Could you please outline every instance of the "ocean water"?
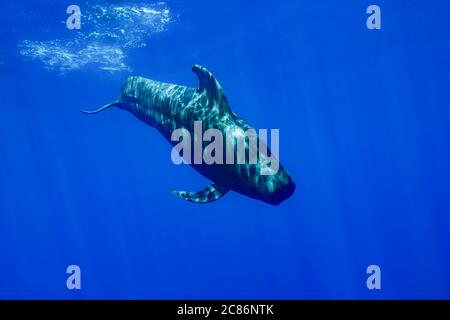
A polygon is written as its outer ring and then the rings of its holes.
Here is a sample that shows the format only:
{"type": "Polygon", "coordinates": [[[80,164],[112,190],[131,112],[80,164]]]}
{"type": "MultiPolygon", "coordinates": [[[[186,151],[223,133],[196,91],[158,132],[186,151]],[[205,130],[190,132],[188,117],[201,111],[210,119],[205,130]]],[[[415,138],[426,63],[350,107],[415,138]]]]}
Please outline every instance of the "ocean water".
{"type": "Polygon", "coordinates": [[[270,1],[266,0],[194,1],[75,1],[26,0],[1,3],[0,89],[0,298],[59,299],[386,299],[450,298],[450,92],[450,2],[446,0],[375,1],[381,9],[381,30],[369,30],[366,25],[368,1],[270,1]],[[122,110],[109,110],[95,116],[82,115],[78,109],[94,109],[115,100],[125,79],[131,75],[195,87],[198,81],[189,68],[198,63],[212,71],[224,89],[233,110],[256,128],[280,128],[280,160],[296,181],[296,193],[277,207],[231,192],[216,202],[200,206],[172,197],[170,189],[197,191],[211,183],[188,166],[175,166],[170,159],[171,147],[156,131],[122,110]],[[66,289],[66,267],[77,264],[81,269],[81,290],[66,289]],[[80,5],[81,30],[66,29],[67,8],[71,4],[80,5]],[[381,270],[381,290],[367,290],[367,266],[378,265],[381,270]]]}

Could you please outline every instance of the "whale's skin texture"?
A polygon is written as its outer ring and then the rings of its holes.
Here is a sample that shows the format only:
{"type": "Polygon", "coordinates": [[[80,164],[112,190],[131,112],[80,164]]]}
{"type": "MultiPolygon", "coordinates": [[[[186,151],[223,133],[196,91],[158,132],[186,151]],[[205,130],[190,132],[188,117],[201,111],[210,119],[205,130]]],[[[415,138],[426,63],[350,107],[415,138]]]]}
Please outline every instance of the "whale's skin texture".
{"type": "MultiPolygon", "coordinates": [[[[140,120],[155,128],[173,145],[179,143],[171,141],[171,137],[174,130],[183,128],[189,131],[193,141],[194,137],[194,121],[201,121],[203,132],[211,128],[220,130],[224,137],[228,134],[240,131],[234,130],[239,128],[245,131],[252,128],[246,121],[232,112],[227,100],[219,83],[209,71],[196,64],[192,69],[199,79],[199,88],[194,88],[161,82],[139,77],[129,77],[123,84],[118,102],[118,107],[131,113],[140,120]]],[[[268,157],[258,151],[258,162],[252,164],[248,162],[248,156],[243,164],[215,164],[190,164],[194,169],[214,183],[199,192],[174,191],[175,195],[190,202],[204,203],[216,200],[230,190],[237,192],[255,199],[261,200],[270,204],[277,205],[291,196],[295,189],[294,181],[280,163],[276,174],[266,175],[260,174],[263,167],[268,165],[264,160],[268,157]]],[[[246,154],[248,155],[249,142],[245,140],[245,146],[246,154]]],[[[203,143],[203,148],[208,144],[203,143]]]]}

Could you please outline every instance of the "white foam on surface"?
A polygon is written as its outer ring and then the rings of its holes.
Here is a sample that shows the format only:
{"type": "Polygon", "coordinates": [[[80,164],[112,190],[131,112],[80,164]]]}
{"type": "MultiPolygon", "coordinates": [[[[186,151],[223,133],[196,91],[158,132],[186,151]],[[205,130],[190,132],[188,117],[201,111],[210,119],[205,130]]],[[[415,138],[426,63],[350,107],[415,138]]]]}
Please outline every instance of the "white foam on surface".
{"type": "Polygon", "coordinates": [[[74,31],[76,35],[70,39],[56,39],[43,41],[35,40],[24,40],[19,43],[20,54],[29,60],[41,62],[45,68],[63,73],[70,71],[79,70],[89,67],[93,67],[104,71],[113,72],[132,71],[127,64],[127,55],[131,49],[145,47],[152,34],[164,32],[172,21],[173,17],[170,10],[164,2],[160,2],[152,4],[135,4],[119,5],[115,4],[87,5],[81,8],[81,29],[74,31]]]}

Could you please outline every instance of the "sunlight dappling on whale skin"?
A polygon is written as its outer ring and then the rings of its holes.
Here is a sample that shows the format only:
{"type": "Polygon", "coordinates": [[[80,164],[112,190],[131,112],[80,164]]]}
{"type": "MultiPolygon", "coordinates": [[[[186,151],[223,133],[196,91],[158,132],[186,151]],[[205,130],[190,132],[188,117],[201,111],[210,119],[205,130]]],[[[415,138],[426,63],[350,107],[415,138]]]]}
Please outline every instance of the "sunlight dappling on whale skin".
{"type": "MultiPolygon", "coordinates": [[[[194,65],[191,70],[197,75],[199,82],[198,88],[194,88],[161,82],[139,77],[129,77],[122,87],[119,98],[114,102],[94,111],[81,111],[88,114],[95,114],[112,107],[116,107],[130,112],[140,120],[155,128],[171,143],[175,145],[174,150],[181,144],[194,145],[193,160],[191,158],[192,152],[187,158],[183,147],[183,157],[196,171],[213,182],[209,186],[197,192],[179,191],[172,191],[173,195],[185,200],[196,203],[208,203],[218,200],[231,190],[255,199],[274,205],[278,205],[290,197],[295,192],[295,183],[293,179],[273,155],[268,156],[268,148],[251,126],[242,118],[232,111],[222,87],[210,71],[199,65],[194,65]],[[203,144],[203,131],[215,130],[222,136],[232,136],[226,143],[220,145],[220,154],[227,154],[227,162],[202,163],[202,158],[209,145],[203,144]],[[238,142],[242,142],[243,159],[234,160],[233,150],[233,161],[229,161],[229,150],[239,149],[238,142]],[[257,142],[257,161],[251,162],[250,149],[254,148],[253,140],[257,142]],[[254,139],[244,139],[244,133],[254,132],[254,139]],[[176,134],[180,130],[188,135],[176,134]],[[184,140],[179,143],[175,135],[184,140]]],[[[276,155],[278,152],[277,139],[275,139],[276,155]]]]}

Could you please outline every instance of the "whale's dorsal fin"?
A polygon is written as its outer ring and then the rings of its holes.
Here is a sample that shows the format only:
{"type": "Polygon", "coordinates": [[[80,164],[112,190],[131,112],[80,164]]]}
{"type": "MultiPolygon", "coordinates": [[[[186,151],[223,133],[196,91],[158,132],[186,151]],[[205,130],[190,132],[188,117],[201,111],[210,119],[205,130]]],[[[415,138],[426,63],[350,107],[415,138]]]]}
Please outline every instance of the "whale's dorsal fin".
{"type": "Polygon", "coordinates": [[[217,184],[212,184],[202,190],[197,192],[177,191],[172,191],[172,194],[180,198],[191,202],[198,203],[207,203],[212,202],[217,200],[226,194],[230,190],[226,187],[224,187],[217,184]]]}
{"type": "Polygon", "coordinates": [[[217,101],[221,100],[222,96],[224,96],[223,90],[219,83],[212,74],[205,68],[199,65],[193,65],[192,70],[197,76],[199,80],[199,91],[203,91],[206,90],[207,94],[212,98],[217,101]]]}
{"type": "Polygon", "coordinates": [[[207,91],[206,92],[208,96],[214,104],[220,107],[220,109],[226,112],[231,112],[229,104],[222,88],[218,81],[215,78],[210,71],[209,72],[206,68],[199,65],[193,65],[192,70],[197,76],[199,80],[199,89],[198,87],[199,92],[207,91]]]}

